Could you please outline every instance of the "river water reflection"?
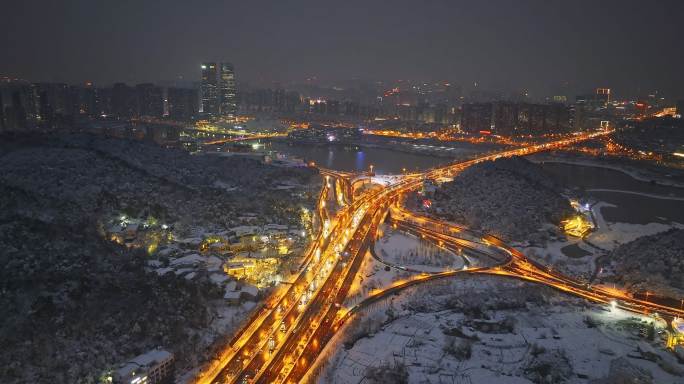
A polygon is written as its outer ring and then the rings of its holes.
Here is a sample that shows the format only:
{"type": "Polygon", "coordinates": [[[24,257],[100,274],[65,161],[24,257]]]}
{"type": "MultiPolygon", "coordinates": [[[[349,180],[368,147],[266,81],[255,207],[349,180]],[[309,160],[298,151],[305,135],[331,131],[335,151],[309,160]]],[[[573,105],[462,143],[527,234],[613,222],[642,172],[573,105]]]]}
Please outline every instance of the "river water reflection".
{"type": "MultiPolygon", "coordinates": [[[[634,179],[630,175],[616,170],[598,167],[548,162],[541,164],[542,168],[563,185],[584,189],[583,194],[612,204],[617,207],[605,207],[601,210],[606,220],[613,222],[624,222],[638,224],[644,224],[652,222],[674,222],[684,223],[684,200],[655,198],[636,194],[630,194],[617,191],[624,191],[668,197],[684,198],[684,188],[680,188],[655,184],[634,179]],[[592,191],[592,189],[607,189],[616,191],[592,191]]],[[[369,170],[370,165],[374,165],[374,171],[380,174],[400,174],[404,168],[410,171],[424,170],[449,163],[475,154],[479,151],[469,144],[461,146],[456,144],[452,157],[436,156],[428,154],[412,153],[383,148],[373,148],[350,145],[312,145],[292,144],[282,141],[274,141],[267,144],[270,149],[315,162],[322,167],[339,170],[356,172],[369,170]]],[[[484,152],[490,149],[482,147],[480,151],[484,152]]]]}
{"type": "Polygon", "coordinates": [[[564,185],[586,189],[585,194],[598,200],[607,202],[617,207],[604,207],[601,211],[607,221],[614,222],[623,222],[637,224],[646,224],[652,222],[659,222],[666,223],[673,222],[684,223],[684,188],[674,187],[638,180],[623,172],[612,169],[588,166],[548,162],[541,164],[543,169],[564,185]],[[656,196],[655,197],[647,196],[643,194],[656,196]]]}
{"type": "Polygon", "coordinates": [[[400,174],[404,168],[409,171],[425,170],[434,167],[452,162],[458,157],[473,152],[465,148],[461,151],[454,151],[454,156],[445,157],[413,153],[381,148],[373,148],[351,145],[313,145],[291,144],[279,141],[275,141],[269,144],[270,149],[289,154],[315,163],[323,167],[336,170],[360,172],[369,170],[370,165],[373,165],[375,172],[381,174],[400,174]]]}

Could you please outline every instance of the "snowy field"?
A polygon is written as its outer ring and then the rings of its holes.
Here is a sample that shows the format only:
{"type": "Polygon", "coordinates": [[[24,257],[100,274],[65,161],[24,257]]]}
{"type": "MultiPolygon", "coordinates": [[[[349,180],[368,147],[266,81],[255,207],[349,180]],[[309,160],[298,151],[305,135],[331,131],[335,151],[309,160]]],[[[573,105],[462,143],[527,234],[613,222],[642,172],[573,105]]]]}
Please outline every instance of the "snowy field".
{"type": "Polygon", "coordinates": [[[464,264],[463,258],[449,251],[438,248],[430,243],[410,234],[400,231],[391,229],[391,227],[383,224],[381,229],[384,236],[376,242],[375,247],[376,256],[381,260],[374,259],[369,251],[365,256],[345,302],[345,306],[353,306],[370,295],[373,291],[391,286],[396,281],[405,280],[418,275],[422,272],[433,273],[462,268],[464,264]],[[407,267],[409,271],[400,270],[397,266],[407,267]]]}
{"type": "Polygon", "coordinates": [[[345,307],[351,307],[367,297],[375,290],[390,286],[393,282],[408,278],[412,274],[394,268],[390,268],[373,258],[369,251],[364,257],[359,271],[356,275],[348,295],[344,303],[345,307]]]}
{"type": "Polygon", "coordinates": [[[441,272],[446,270],[461,269],[464,264],[463,258],[447,250],[439,248],[432,243],[421,239],[411,234],[393,229],[387,225],[383,225],[382,229],[384,234],[382,238],[376,242],[375,249],[377,256],[389,264],[427,272],[441,272]]]}
{"type": "Polygon", "coordinates": [[[630,379],[643,378],[643,383],[684,383],[684,366],[676,362],[675,357],[663,349],[658,331],[662,323],[655,322],[655,338],[651,342],[638,333],[653,319],[587,304],[581,300],[538,286],[490,277],[467,277],[414,289],[397,298],[377,304],[344,329],[344,341],[340,342],[318,379],[319,383],[351,384],[374,382],[370,377],[378,374],[368,367],[380,367],[388,372],[406,372],[408,383],[585,383],[597,379],[616,379],[625,373],[630,379]]]}

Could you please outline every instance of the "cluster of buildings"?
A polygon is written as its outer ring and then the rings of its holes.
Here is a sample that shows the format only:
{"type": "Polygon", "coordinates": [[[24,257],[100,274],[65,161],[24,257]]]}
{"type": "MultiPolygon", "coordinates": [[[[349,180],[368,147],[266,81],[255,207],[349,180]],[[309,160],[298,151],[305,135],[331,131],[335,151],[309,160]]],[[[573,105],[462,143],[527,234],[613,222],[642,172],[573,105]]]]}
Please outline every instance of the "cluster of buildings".
{"type": "Polygon", "coordinates": [[[545,104],[518,102],[500,101],[463,104],[461,111],[459,124],[462,132],[473,134],[481,133],[505,136],[532,136],[554,134],[560,134],[577,131],[603,129],[614,126],[617,119],[621,118],[619,111],[625,107],[611,104],[609,88],[598,88],[594,94],[578,96],[575,103],[568,105],[565,98],[560,96],[555,97],[553,102],[545,104]]]}
{"type": "Polygon", "coordinates": [[[462,132],[474,134],[480,133],[485,134],[491,133],[504,136],[521,135],[534,135],[554,133],[567,133],[573,129],[571,119],[570,109],[563,104],[539,104],[504,102],[490,102],[488,103],[476,103],[463,105],[460,120],[460,128],[462,132]]]}
{"type": "Polygon", "coordinates": [[[94,120],[162,122],[191,122],[199,119],[239,123],[238,115],[266,114],[306,121],[346,121],[357,124],[362,122],[372,129],[386,129],[410,132],[435,131],[445,127],[468,134],[492,134],[504,136],[529,136],[555,134],[613,127],[627,119],[655,116],[667,110],[680,115],[684,106],[681,101],[676,108],[663,104],[665,99],[654,93],[642,101],[615,101],[609,88],[597,88],[594,92],[578,96],[572,102],[565,96],[555,96],[542,103],[532,103],[526,94],[505,96],[477,90],[465,97],[460,87],[445,83],[414,83],[402,81],[386,90],[387,84],[353,85],[357,88],[295,86],[287,90],[280,87],[275,89],[242,87],[238,94],[234,66],[227,62],[206,62],[201,64],[200,81],[188,87],[164,86],[148,83],[133,85],[118,83],[105,87],[97,87],[90,82],[80,85],[69,85],[62,83],[33,83],[16,79],[0,78],[0,131],[31,129],[53,129],[72,127],[77,120],[87,118],[90,124],[94,120]]]}
{"type": "MultiPolygon", "coordinates": [[[[288,264],[294,253],[305,245],[307,240],[307,231],[302,228],[273,223],[262,225],[244,225],[216,233],[211,233],[202,231],[193,237],[177,238],[171,234],[171,227],[164,225],[148,225],[146,220],[127,218],[123,220],[116,219],[104,234],[108,240],[130,247],[146,249],[151,256],[160,258],[147,260],[148,267],[160,275],[171,273],[192,281],[200,270],[205,270],[213,282],[223,286],[231,277],[242,282],[239,288],[246,286],[264,288],[280,281],[281,277],[289,272],[288,264]]],[[[231,289],[236,292],[240,295],[240,289],[231,289]]],[[[252,216],[246,216],[242,220],[248,220],[252,216]]]]}
{"type": "Polygon", "coordinates": [[[33,83],[16,79],[1,79],[0,84],[0,130],[12,131],[38,129],[48,130],[52,129],[69,128],[82,119],[110,119],[127,120],[141,118],[150,118],[155,119],[168,118],[179,121],[187,121],[196,117],[199,109],[198,91],[190,88],[164,87],[149,83],[138,84],[132,87],[124,83],[116,83],[109,87],[98,87],[89,82],[82,85],[68,85],[64,83],[33,83]]]}
{"type": "Polygon", "coordinates": [[[338,128],[316,124],[309,127],[309,128],[290,131],[288,134],[288,139],[300,142],[320,143],[331,142],[348,142],[350,143],[360,139],[362,134],[361,130],[358,128],[338,128]]]}
{"type": "Polygon", "coordinates": [[[277,89],[263,88],[257,89],[245,89],[240,91],[239,100],[239,106],[240,112],[248,114],[255,113],[295,113],[302,104],[299,92],[293,91],[287,91],[281,88],[277,89]]]}
{"type": "Polygon", "coordinates": [[[78,85],[69,85],[65,83],[34,83],[19,79],[0,78],[0,131],[10,131],[40,129],[45,130],[69,128],[82,119],[105,119],[124,120],[139,119],[158,120],[165,119],[181,122],[191,121],[199,117],[219,118],[234,118],[237,113],[238,102],[233,64],[225,63],[205,63],[201,65],[201,81],[199,87],[162,86],[150,83],[131,85],[120,82],[110,86],[98,87],[91,82],[78,85]]]}
{"type": "Polygon", "coordinates": [[[160,223],[155,218],[150,216],[145,219],[133,218],[125,215],[121,215],[110,221],[105,233],[107,238],[111,241],[120,245],[124,245],[128,248],[143,248],[150,254],[156,252],[159,246],[169,242],[174,238],[171,234],[171,228],[169,225],[160,223]]]}

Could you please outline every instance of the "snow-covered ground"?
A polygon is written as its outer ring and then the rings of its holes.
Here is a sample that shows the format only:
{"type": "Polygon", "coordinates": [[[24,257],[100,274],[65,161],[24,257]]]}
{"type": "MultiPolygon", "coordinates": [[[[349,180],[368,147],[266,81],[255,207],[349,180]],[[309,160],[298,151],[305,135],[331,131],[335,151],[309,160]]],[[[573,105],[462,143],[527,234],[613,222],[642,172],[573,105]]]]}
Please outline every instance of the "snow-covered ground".
{"type": "Polygon", "coordinates": [[[654,320],[617,310],[613,312],[599,306],[588,306],[582,301],[557,292],[524,283],[490,277],[470,277],[417,288],[398,297],[376,305],[344,329],[344,348],[338,343],[337,352],[330,356],[326,367],[318,378],[318,383],[353,384],[367,382],[368,367],[388,366],[391,371],[406,367],[409,383],[512,383],[551,382],[584,383],[623,371],[652,378],[653,383],[684,383],[684,366],[677,363],[673,355],[663,350],[657,331],[660,323],[656,323],[656,336],[653,342],[639,336],[639,331],[654,320]]]}
{"type": "Polygon", "coordinates": [[[605,221],[601,208],[615,206],[606,202],[598,202],[590,208],[597,228],[583,239],[573,238],[551,240],[542,247],[538,246],[523,246],[519,247],[528,257],[546,264],[553,265],[558,269],[573,276],[588,278],[595,272],[596,259],[619,246],[641,237],[663,232],[673,228],[683,228],[684,225],[674,222],[670,224],[660,223],[637,224],[605,221]],[[586,252],[586,256],[580,257],[574,257],[563,252],[563,248],[574,245],[586,252]]]}
{"type": "Polygon", "coordinates": [[[455,269],[461,269],[464,264],[463,258],[447,250],[439,248],[432,243],[419,238],[411,234],[393,229],[389,226],[383,225],[382,230],[384,235],[375,245],[376,255],[389,264],[404,267],[415,270],[429,272],[438,272],[455,269]]]}
{"type": "Polygon", "coordinates": [[[380,231],[385,235],[375,243],[375,252],[380,261],[373,258],[370,252],[365,255],[360,268],[351,287],[348,297],[345,302],[345,306],[353,306],[377,290],[391,286],[394,282],[420,275],[417,271],[430,273],[463,268],[464,262],[462,257],[433,245],[413,235],[400,231],[391,229],[391,227],[383,224],[380,231]],[[401,270],[392,266],[400,266],[408,268],[410,271],[401,270]]]}
{"type": "Polygon", "coordinates": [[[409,277],[410,273],[393,268],[386,268],[386,266],[373,258],[369,251],[364,257],[359,271],[356,275],[348,295],[344,303],[345,307],[351,307],[369,296],[374,290],[389,286],[394,282],[409,277]]]}

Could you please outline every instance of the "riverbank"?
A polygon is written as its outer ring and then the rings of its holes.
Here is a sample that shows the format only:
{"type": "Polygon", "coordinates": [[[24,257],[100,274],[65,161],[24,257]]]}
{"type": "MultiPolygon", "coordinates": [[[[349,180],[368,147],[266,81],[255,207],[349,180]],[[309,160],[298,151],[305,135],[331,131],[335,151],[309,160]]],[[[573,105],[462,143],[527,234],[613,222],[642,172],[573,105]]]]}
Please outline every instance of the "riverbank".
{"type": "Polygon", "coordinates": [[[669,187],[680,188],[684,189],[684,171],[677,169],[661,167],[645,166],[642,164],[637,165],[632,161],[615,159],[597,158],[589,158],[585,156],[577,156],[559,155],[555,153],[553,154],[540,154],[529,156],[528,159],[533,162],[542,164],[547,163],[565,164],[567,165],[607,169],[623,173],[638,181],[669,187]]]}

